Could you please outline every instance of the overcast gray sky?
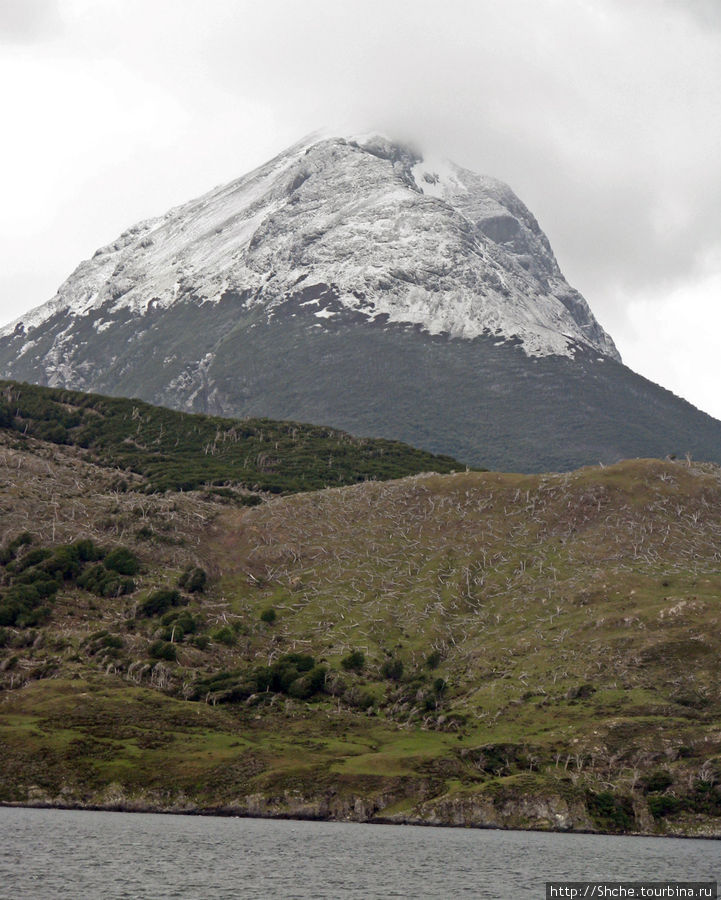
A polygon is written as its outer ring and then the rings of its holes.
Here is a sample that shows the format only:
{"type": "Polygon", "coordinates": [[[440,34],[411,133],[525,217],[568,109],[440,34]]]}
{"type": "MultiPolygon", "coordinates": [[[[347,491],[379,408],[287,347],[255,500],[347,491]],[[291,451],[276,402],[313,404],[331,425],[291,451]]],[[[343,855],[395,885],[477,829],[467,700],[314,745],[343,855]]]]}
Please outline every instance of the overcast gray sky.
{"type": "Polygon", "coordinates": [[[158,214],[252,168],[310,131],[323,127],[343,131],[381,130],[508,182],[539,220],[569,281],[582,292],[629,366],[720,418],[721,274],[721,0],[335,0],[9,0],[0,0],[0,77],[4,139],[0,143],[0,325],[49,299],[78,263],[136,221],[158,214]]]}

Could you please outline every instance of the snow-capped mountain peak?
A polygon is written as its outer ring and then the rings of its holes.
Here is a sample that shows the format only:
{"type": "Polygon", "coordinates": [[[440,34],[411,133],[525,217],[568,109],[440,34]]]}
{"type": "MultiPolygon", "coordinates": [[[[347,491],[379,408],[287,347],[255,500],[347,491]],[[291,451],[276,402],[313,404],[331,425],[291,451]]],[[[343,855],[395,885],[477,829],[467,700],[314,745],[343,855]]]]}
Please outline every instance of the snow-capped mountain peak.
{"type": "Polygon", "coordinates": [[[117,315],[137,315],[182,302],[217,303],[229,292],[245,295],[248,305],[271,312],[303,288],[322,284],[336,304],[316,311],[319,326],[339,308],[377,320],[411,323],[431,333],[469,340],[484,334],[519,341],[528,355],[573,355],[576,344],[588,345],[603,355],[619,359],[614,343],[597,323],[583,297],[568,285],[536,220],[505,183],[470,172],[448,161],[430,158],[378,134],[345,139],[311,135],[247,175],[150,220],[138,223],[78,267],[50,301],[11,324],[0,335],[22,330],[32,341],[32,331],[59,313],[77,319],[92,314],[95,331],[109,327],[117,315]]]}

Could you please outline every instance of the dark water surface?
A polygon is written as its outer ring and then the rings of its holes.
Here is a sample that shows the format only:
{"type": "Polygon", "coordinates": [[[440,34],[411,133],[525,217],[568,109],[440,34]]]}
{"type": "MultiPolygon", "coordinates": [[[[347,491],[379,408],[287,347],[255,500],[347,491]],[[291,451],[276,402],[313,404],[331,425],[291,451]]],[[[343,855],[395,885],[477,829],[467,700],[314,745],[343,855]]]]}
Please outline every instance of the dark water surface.
{"type": "Polygon", "coordinates": [[[439,898],[472,897],[505,900],[545,897],[545,880],[645,880],[716,881],[721,869],[721,845],[718,841],[577,835],[443,828],[75,811],[0,808],[0,897],[10,900],[65,898],[112,900],[119,898],[337,898],[439,898]]]}

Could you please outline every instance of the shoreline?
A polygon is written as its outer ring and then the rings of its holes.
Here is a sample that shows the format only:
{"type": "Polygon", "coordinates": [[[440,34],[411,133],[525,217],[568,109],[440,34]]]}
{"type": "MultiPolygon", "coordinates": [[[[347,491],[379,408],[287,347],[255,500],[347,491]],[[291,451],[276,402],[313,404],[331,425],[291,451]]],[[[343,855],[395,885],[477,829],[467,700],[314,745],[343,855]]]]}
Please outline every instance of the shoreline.
{"type": "Polygon", "coordinates": [[[367,825],[384,825],[431,828],[448,828],[539,833],[569,835],[590,835],[621,838],[634,837],[667,839],[721,841],[721,830],[716,834],[657,833],[644,831],[614,832],[586,829],[521,826],[507,826],[483,823],[470,823],[464,824],[447,821],[430,821],[419,819],[377,816],[366,818],[343,818],[306,813],[248,811],[240,807],[221,807],[186,809],[136,804],[97,804],[0,801],[0,808],[59,810],[65,811],[96,812],[216,818],[234,818],[367,825]]]}

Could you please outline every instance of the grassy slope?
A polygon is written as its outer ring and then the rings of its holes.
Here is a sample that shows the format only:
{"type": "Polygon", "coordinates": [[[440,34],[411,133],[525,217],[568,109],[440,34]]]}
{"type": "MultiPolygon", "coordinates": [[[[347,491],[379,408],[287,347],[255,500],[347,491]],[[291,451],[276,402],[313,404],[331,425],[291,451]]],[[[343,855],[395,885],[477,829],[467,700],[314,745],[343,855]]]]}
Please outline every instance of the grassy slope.
{"type": "Polygon", "coordinates": [[[721,608],[721,481],[718,468],[674,462],[638,461],[562,475],[526,476],[477,473],[430,475],[279,498],[248,510],[198,492],[146,496],[140,476],[129,476],[128,491],[117,492],[114,473],[78,458],[78,451],[5,436],[0,455],[4,541],[30,529],[38,547],[89,537],[107,548],[119,543],[132,547],[145,563],[134,594],[109,600],[69,586],[59,593],[48,623],[31,629],[5,628],[0,653],[0,741],[4,764],[0,801],[57,802],[128,807],[229,809],[244,812],[548,827],[719,834],[721,763],[721,608]],[[176,644],[177,661],[155,660],[148,653],[165,629],[158,618],[135,617],[139,605],[152,589],[174,584],[187,565],[202,565],[212,577],[205,593],[186,596],[199,628],[176,644]],[[252,672],[294,650],[311,654],[328,668],[324,692],[305,700],[244,690],[252,672]],[[340,662],[353,649],[365,653],[363,671],[346,671],[340,662]],[[403,662],[401,678],[387,677],[391,660],[403,662]],[[121,647],[104,646],[103,631],[120,639],[121,647]],[[271,606],[277,614],[273,624],[259,618],[271,606]]]}

